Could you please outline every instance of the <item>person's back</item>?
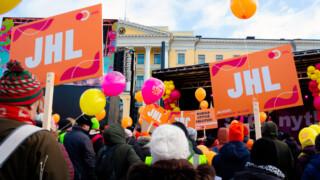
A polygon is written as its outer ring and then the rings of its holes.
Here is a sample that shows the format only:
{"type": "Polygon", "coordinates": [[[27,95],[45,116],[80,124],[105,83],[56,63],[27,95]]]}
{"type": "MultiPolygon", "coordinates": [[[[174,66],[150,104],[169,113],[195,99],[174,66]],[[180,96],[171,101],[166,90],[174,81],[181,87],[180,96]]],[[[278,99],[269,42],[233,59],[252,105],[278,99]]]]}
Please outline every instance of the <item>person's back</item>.
{"type": "MultiPolygon", "coordinates": [[[[113,124],[109,126],[109,127],[105,129],[103,136],[107,144],[105,146],[101,151],[106,150],[105,152],[108,153],[112,153],[110,163],[107,163],[105,167],[106,171],[105,172],[113,172],[111,173],[115,175],[112,178],[121,180],[126,178],[126,175],[128,170],[132,165],[141,161],[133,149],[130,145],[126,144],[125,135],[124,129],[118,124],[113,124]]],[[[104,174],[104,172],[100,172],[100,168],[99,168],[97,174],[99,179],[110,178],[110,174],[104,174]]],[[[97,164],[97,168],[102,166],[101,165],[101,163],[104,164],[103,160],[101,160],[101,158],[103,154],[103,152],[99,152],[100,155],[98,157],[97,164]]],[[[105,156],[109,156],[111,155],[107,155],[105,156]]]]}
{"type": "Polygon", "coordinates": [[[316,137],[315,144],[317,153],[313,156],[308,164],[305,169],[301,178],[303,180],[319,180],[320,178],[320,134],[316,137]]]}
{"type": "Polygon", "coordinates": [[[229,128],[229,138],[230,142],[226,144],[220,149],[220,153],[214,157],[213,162],[214,167],[218,176],[222,177],[222,179],[231,179],[234,175],[237,172],[242,170],[247,162],[250,161],[250,153],[243,142],[244,135],[243,134],[243,126],[241,123],[237,122],[235,123],[231,123],[230,127],[229,128]]]}
{"type": "MultiPolygon", "coordinates": [[[[0,179],[6,180],[27,179],[40,179],[44,180],[48,179],[53,180],[69,179],[68,167],[62,153],[58,143],[50,132],[44,130],[40,130],[28,136],[24,136],[26,138],[8,157],[0,168],[0,179]]],[[[34,120],[37,112],[41,107],[42,90],[40,84],[29,72],[24,70],[18,62],[14,61],[10,61],[7,65],[7,70],[1,78],[0,83],[0,137],[1,148],[3,148],[3,143],[16,129],[18,133],[22,133],[20,127],[24,128],[26,124],[35,124],[34,120]]],[[[5,156],[1,153],[1,157],[5,156]]],[[[6,145],[7,151],[9,149],[6,145]]],[[[19,137],[15,140],[18,141],[19,137]]]]}
{"type": "Polygon", "coordinates": [[[287,144],[277,139],[278,135],[278,129],[277,125],[273,122],[271,121],[267,121],[269,122],[265,122],[262,128],[262,138],[268,139],[272,141],[275,145],[277,152],[277,156],[279,164],[277,167],[286,175],[286,178],[290,179],[294,178],[294,159],[292,155],[291,151],[287,144]]]}
{"type": "Polygon", "coordinates": [[[88,133],[89,129],[91,126],[91,122],[90,117],[88,117],[84,115],[77,120],[78,125],[73,127],[71,132],[69,132],[65,135],[64,144],[67,151],[69,155],[75,170],[75,179],[78,180],[95,179],[96,177],[94,172],[95,164],[95,155],[92,143],[89,137],[88,133]],[[88,127],[88,130],[83,129],[84,127],[88,127]]]}

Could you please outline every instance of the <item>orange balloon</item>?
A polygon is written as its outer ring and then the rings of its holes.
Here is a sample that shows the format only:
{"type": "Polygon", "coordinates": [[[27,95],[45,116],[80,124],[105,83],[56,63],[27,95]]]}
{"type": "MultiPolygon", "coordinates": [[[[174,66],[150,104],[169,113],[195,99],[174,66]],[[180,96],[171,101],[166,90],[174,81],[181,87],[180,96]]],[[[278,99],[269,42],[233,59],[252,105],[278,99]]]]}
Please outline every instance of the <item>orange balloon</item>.
{"type": "Polygon", "coordinates": [[[143,101],[143,97],[141,91],[137,91],[139,92],[136,92],[135,96],[135,100],[140,103],[144,102],[143,101]]]}
{"type": "Polygon", "coordinates": [[[267,114],[264,112],[260,112],[259,114],[260,118],[260,122],[263,123],[265,122],[267,118],[267,114]]]}
{"type": "Polygon", "coordinates": [[[196,99],[200,102],[204,100],[206,96],[206,92],[205,89],[204,89],[202,87],[198,88],[195,92],[195,95],[196,99]]]}
{"type": "Polygon", "coordinates": [[[60,120],[60,115],[56,113],[57,114],[53,114],[52,116],[52,120],[56,123],[54,124],[58,124],[58,123],[60,120]]]}
{"type": "Polygon", "coordinates": [[[141,119],[140,117],[138,121],[141,126],[143,122],[143,121],[142,117],[141,119]]]}
{"type": "Polygon", "coordinates": [[[133,122],[131,117],[124,117],[121,122],[121,126],[124,128],[126,128],[132,126],[132,124],[133,122]]]}
{"type": "Polygon", "coordinates": [[[230,7],[233,14],[237,17],[241,19],[248,19],[254,15],[256,11],[257,7],[257,3],[256,0],[231,0],[231,4],[230,7]]]}
{"type": "Polygon", "coordinates": [[[204,100],[200,102],[200,107],[202,110],[207,109],[209,105],[207,101],[205,100],[204,100]]]}
{"type": "Polygon", "coordinates": [[[103,120],[104,119],[106,115],[106,111],[104,110],[102,111],[98,114],[95,115],[96,119],[99,121],[103,120]]]}

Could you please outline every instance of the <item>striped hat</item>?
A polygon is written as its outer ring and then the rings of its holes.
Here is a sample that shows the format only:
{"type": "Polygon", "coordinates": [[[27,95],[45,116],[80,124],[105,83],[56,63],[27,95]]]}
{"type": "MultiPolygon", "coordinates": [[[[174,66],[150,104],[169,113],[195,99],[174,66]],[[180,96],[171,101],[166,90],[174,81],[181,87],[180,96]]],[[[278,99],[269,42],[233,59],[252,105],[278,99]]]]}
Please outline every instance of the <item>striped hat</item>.
{"type": "Polygon", "coordinates": [[[18,61],[11,61],[7,63],[7,69],[4,73],[0,80],[0,103],[10,105],[20,106],[21,105],[30,105],[42,98],[43,93],[40,84],[31,73],[23,69],[18,61]]]}

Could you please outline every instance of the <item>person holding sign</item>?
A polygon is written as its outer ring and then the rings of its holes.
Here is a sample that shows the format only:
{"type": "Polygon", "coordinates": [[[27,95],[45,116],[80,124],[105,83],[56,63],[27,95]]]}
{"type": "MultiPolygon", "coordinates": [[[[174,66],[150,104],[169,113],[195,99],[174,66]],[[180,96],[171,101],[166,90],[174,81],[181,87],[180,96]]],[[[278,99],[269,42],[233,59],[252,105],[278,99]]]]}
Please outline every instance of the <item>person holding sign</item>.
{"type": "Polygon", "coordinates": [[[19,62],[15,61],[10,61],[7,65],[7,69],[8,69],[0,79],[0,144],[0,179],[38,179],[47,180],[45,179],[56,180],[69,179],[68,167],[58,143],[50,132],[34,126],[37,112],[40,108],[40,101],[43,95],[39,81],[36,80],[32,74],[22,68],[19,62]]]}

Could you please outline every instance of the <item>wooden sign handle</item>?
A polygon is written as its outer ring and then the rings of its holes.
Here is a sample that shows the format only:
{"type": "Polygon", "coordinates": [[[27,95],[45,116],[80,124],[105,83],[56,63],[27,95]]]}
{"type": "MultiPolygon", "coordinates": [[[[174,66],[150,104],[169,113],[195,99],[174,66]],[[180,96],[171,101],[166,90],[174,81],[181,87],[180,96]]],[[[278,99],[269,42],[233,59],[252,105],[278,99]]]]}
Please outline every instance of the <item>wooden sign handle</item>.
{"type": "Polygon", "coordinates": [[[255,98],[253,101],[253,106],[254,118],[255,128],[255,132],[256,140],[257,140],[262,137],[261,132],[261,125],[259,111],[260,113],[259,108],[259,103],[255,98]]]}
{"type": "Polygon", "coordinates": [[[53,101],[54,83],[54,79],[55,73],[53,72],[48,72],[47,74],[46,81],[46,85],[45,98],[44,105],[43,128],[49,130],[49,131],[51,130],[52,116],[52,107],[53,101]]]}

